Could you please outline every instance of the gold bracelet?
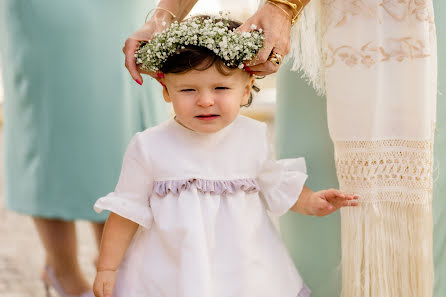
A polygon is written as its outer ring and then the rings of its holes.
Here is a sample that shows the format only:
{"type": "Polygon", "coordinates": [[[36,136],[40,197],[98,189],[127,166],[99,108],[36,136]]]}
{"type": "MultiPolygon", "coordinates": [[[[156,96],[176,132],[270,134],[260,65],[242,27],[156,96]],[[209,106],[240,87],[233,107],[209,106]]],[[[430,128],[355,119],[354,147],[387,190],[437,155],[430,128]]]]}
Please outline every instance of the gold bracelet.
{"type": "Polygon", "coordinates": [[[147,23],[147,20],[150,14],[151,13],[155,10],[162,10],[167,12],[174,18],[172,19],[176,19],[176,15],[171,11],[165,8],[160,7],[156,7],[156,8],[150,10],[147,14],[145,18],[145,23],[147,23]]]}
{"type": "Polygon", "coordinates": [[[274,2],[286,5],[290,7],[292,9],[297,11],[297,5],[291,2],[283,0],[273,0],[270,2],[274,2]]]}
{"type": "Polygon", "coordinates": [[[299,2],[300,6],[296,13],[291,22],[293,26],[293,24],[298,20],[298,18],[302,12],[305,6],[302,2],[301,0],[296,0],[299,2]]]}
{"type": "Polygon", "coordinates": [[[302,2],[302,0],[297,0],[299,5],[299,8],[298,5],[289,1],[283,0],[268,0],[266,1],[272,4],[274,3],[276,7],[282,8],[281,9],[285,12],[286,12],[283,8],[277,5],[278,3],[281,4],[287,5],[289,7],[294,11],[294,15],[292,18],[288,13],[286,14],[290,17],[290,21],[293,26],[296,21],[297,21],[305,6],[302,2]]]}
{"type": "Polygon", "coordinates": [[[276,7],[283,11],[288,17],[290,21],[291,24],[292,22],[293,18],[285,9],[281,7],[277,4],[272,1],[268,0],[267,0],[267,4],[268,3],[275,6],[276,7]]]}
{"type": "Polygon", "coordinates": [[[173,18],[174,19],[176,19],[176,15],[171,11],[165,8],[159,7],[158,7],[154,9],[158,10],[156,9],[161,10],[168,12],[173,18]]]}

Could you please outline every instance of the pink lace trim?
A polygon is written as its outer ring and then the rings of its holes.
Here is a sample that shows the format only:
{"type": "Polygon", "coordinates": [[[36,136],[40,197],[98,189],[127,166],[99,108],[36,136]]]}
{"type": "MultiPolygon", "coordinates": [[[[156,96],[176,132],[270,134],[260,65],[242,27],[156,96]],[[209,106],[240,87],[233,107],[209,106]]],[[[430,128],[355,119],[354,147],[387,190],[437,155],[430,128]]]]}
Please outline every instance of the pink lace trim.
{"type": "Polygon", "coordinates": [[[205,193],[209,193],[219,195],[233,194],[238,191],[241,190],[248,193],[260,191],[256,179],[221,180],[215,180],[193,179],[188,179],[186,180],[177,180],[159,181],[155,182],[154,187],[154,192],[160,196],[165,196],[169,192],[177,194],[184,190],[188,190],[193,184],[201,192],[205,193]]]}

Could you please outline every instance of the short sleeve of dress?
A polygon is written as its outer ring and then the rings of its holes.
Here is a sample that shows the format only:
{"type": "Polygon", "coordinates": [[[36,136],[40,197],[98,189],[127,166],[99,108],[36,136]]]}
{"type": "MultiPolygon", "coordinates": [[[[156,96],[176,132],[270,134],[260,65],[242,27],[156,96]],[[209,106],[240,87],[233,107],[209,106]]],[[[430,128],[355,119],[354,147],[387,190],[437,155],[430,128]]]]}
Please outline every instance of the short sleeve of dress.
{"type": "Polygon", "coordinates": [[[275,160],[271,145],[268,140],[267,136],[265,136],[266,150],[266,159],[257,177],[257,181],[260,189],[260,195],[265,202],[268,210],[274,215],[279,216],[284,215],[297,201],[307,178],[306,170],[306,166],[304,158],[275,160]]]}
{"type": "Polygon", "coordinates": [[[150,228],[153,219],[149,203],[149,197],[151,194],[153,186],[153,178],[151,164],[144,155],[142,150],[140,138],[141,134],[137,133],[133,138],[127,148],[123,161],[120,177],[117,185],[115,191],[97,200],[94,206],[95,212],[100,212],[103,210],[108,210],[137,223],[146,228],[150,228]]]}
{"type": "Polygon", "coordinates": [[[284,215],[297,201],[307,178],[305,161],[302,157],[297,159],[285,159],[276,161],[270,160],[265,162],[261,170],[257,179],[260,189],[260,195],[265,201],[268,209],[273,214],[277,216],[284,215]]]}

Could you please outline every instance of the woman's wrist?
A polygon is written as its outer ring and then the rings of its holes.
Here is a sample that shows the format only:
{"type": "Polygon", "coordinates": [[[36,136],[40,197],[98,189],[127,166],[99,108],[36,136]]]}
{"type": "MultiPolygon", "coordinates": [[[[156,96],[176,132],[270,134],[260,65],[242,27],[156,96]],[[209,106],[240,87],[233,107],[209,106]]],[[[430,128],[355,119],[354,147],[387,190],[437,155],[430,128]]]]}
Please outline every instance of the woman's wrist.
{"type": "Polygon", "coordinates": [[[159,8],[163,8],[170,11],[175,17],[172,21],[176,21],[180,22],[181,21],[186,17],[193,7],[198,0],[184,0],[180,1],[174,0],[160,0],[159,4],[158,5],[159,8]]]}
{"type": "Polygon", "coordinates": [[[275,7],[282,15],[286,15],[288,18],[292,26],[295,22],[296,22],[303,9],[310,1],[311,0],[267,0],[264,5],[268,4],[275,7]]]}
{"type": "Polygon", "coordinates": [[[176,20],[176,16],[177,17],[175,13],[168,9],[160,7],[157,7],[151,19],[155,19],[160,21],[164,21],[168,23],[171,23],[176,20]]]}
{"type": "MultiPolygon", "coordinates": [[[[287,24],[287,27],[288,25],[291,30],[290,13],[283,8],[277,5],[269,3],[270,2],[265,2],[265,4],[258,10],[263,14],[264,14],[274,19],[274,22],[283,24],[287,24]]],[[[261,27],[261,22],[260,25],[261,27]]]]}
{"type": "Polygon", "coordinates": [[[146,18],[144,25],[133,34],[134,38],[140,40],[147,40],[151,39],[153,34],[161,31],[175,21],[174,15],[166,10],[158,8],[155,8],[149,12],[146,18]],[[139,33],[141,35],[134,36],[139,33]]]}

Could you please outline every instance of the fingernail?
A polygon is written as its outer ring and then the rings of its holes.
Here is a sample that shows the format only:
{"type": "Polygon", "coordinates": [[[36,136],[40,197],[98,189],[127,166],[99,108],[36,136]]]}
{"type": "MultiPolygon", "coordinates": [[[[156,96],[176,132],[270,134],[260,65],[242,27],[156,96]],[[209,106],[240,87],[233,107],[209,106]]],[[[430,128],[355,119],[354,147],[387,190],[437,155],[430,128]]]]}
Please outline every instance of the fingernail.
{"type": "Polygon", "coordinates": [[[251,70],[252,69],[245,64],[244,65],[244,70],[246,71],[251,75],[252,75],[255,73],[251,70]]]}
{"type": "Polygon", "coordinates": [[[164,78],[164,73],[160,72],[157,72],[157,76],[160,78],[164,78]]]}
{"type": "Polygon", "coordinates": [[[134,80],[140,85],[142,85],[142,82],[140,80],[136,79],[134,80]]]}

